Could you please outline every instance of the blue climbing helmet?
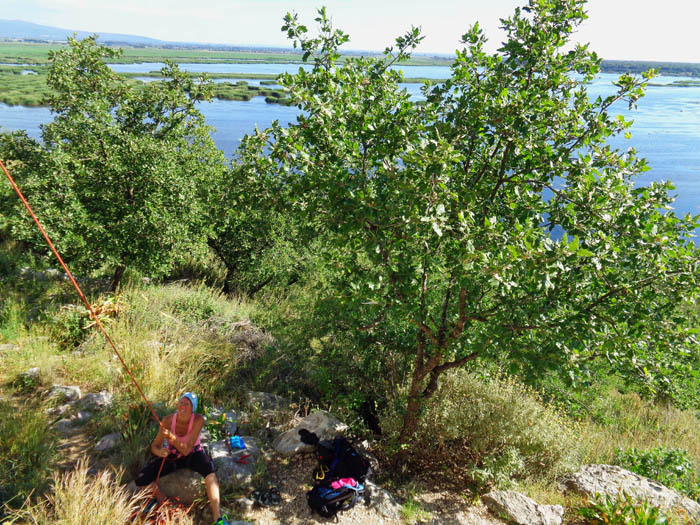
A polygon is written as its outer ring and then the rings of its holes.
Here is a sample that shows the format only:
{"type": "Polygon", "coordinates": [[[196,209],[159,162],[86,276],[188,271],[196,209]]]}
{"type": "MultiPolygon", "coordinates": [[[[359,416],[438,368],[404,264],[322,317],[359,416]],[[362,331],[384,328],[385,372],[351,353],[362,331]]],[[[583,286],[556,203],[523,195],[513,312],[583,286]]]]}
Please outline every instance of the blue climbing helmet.
{"type": "Polygon", "coordinates": [[[180,400],[184,398],[186,398],[191,402],[192,406],[192,413],[196,413],[197,408],[198,404],[198,399],[197,397],[194,393],[189,392],[183,393],[180,398],[180,400]]]}

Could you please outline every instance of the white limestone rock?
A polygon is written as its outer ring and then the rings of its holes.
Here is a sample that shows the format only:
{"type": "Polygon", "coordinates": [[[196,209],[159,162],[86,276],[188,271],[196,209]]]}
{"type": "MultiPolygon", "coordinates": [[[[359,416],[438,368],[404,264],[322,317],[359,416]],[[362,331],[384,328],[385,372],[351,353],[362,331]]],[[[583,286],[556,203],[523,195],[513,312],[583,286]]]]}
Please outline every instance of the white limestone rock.
{"type": "Polygon", "coordinates": [[[121,439],[120,433],[111,433],[102,437],[94,447],[93,450],[98,451],[107,451],[112,449],[118,444],[121,439]]]}
{"type": "Polygon", "coordinates": [[[681,510],[687,514],[694,522],[700,521],[700,504],[693,500],[676,492],[657,482],[653,481],[617,466],[600,464],[584,465],[578,472],[566,476],[562,479],[561,484],[565,490],[571,491],[587,497],[594,497],[596,493],[614,497],[623,492],[627,494],[635,500],[646,500],[653,505],[659,507],[662,511],[681,510]]]}
{"type": "Polygon", "coordinates": [[[508,520],[521,525],[562,525],[564,514],[564,508],[560,505],[543,505],[539,504],[530,498],[524,495],[514,491],[492,491],[482,497],[482,501],[496,516],[505,516],[508,520]]]}
{"type": "Polygon", "coordinates": [[[300,438],[298,431],[304,429],[316,434],[320,440],[328,439],[332,439],[343,433],[349,428],[334,416],[324,411],[318,411],[306,417],[294,428],[281,434],[274,440],[273,445],[274,449],[279,453],[286,456],[291,456],[299,453],[312,452],[315,446],[303,443],[300,438]]]}

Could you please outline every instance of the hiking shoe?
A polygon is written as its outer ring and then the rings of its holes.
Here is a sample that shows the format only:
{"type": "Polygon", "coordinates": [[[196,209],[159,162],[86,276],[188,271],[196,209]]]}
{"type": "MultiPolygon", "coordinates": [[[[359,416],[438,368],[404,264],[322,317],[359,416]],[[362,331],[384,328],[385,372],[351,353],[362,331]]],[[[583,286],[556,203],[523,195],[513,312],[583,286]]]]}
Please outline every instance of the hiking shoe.
{"type": "Polygon", "coordinates": [[[281,497],[279,491],[276,487],[274,487],[267,490],[256,490],[252,493],[252,497],[255,502],[261,506],[266,507],[281,504],[281,497]]]}
{"type": "Polygon", "coordinates": [[[154,508],[158,503],[158,500],[154,497],[149,500],[149,501],[144,508],[142,512],[142,516],[147,516],[154,508]]]}
{"type": "Polygon", "coordinates": [[[217,521],[215,521],[213,525],[229,525],[228,517],[225,515],[221,515],[217,521]]]}

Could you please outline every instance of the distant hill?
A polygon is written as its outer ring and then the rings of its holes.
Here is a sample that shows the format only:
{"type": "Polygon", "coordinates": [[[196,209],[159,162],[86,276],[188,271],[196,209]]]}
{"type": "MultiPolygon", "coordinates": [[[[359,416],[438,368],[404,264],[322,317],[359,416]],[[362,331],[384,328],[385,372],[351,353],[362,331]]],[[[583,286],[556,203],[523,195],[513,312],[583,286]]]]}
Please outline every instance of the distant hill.
{"type": "MultiPolygon", "coordinates": [[[[123,45],[137,47],[181,48],[214,50],[221,51],[241,51],[270,52],[290,54],[302,54],[303,50],[269,46],[252,46],[210,43],[198,43],[174,41],[166,41],[135,35],[79,31],[41,25],[20,20],[10,20],[0,19],[0,41],[16,41],[49,43],[64,42],[75,33],[77,37],[81,39],[96,33],[99,35],[98,41],[103,44],[110,45],[123,45]]],[[[429,57],[440,59],[452,59],[452,55],[435,53],[418,53],[413,56],[429,57]]],[[[343,54],[349,55],[368,54],[377,54],[377,51],[357,50],[345,50],[343,54]]]]}
{"type": "MultiPolygon", "coordinates": [[[[0,40],[16,40],[50,42],[65,42],[67,38],[75,33],[81,39],[93,34],[93,32],[77,31],[48,26],[41,25],[19,20],[0,20],[0,40]]],[[[133,35],[106,33],[99,33],[99,41],[103,43],[120,43],[132,45],[162,46],[170,43],[163,41],[151,38],[133,35]]]]}
{"type": "MultiPolygon", "coordinates": [[[[285,48],[207,43],[200,43],[165,41],[144,36],[98,32],[99,42],[103,44],[140,47],[180,48],[218,50],[225,51],[257,51],[283,53],[301,54],[302,50],[285,48]]],[[[41,25],[20,20],[10,20],[0,19],[0,41],[49,42],[47,43],[63,42],[75,33],[80,39],[90,36],[96,32],[77,31],[50,26],[41,25]]],[[[652,68],[658,69],[662,75],[700,77],[700,64],[696,63],[603,60],[601,71],[607,73],[627,73],[638,74],[652,68]]],[[[426,53],[413,53],[413,57],[426,57],[442,60],[452,60],[455,56],[448,54],[426,53]]],[[[377,54],[377,51],[355,50],[344,50],[343,55],[377,54]]]]}
{"type": "Polygon", "coordinates": [[[65,42],[68,37],[72,37],[74,32],[79,39],[98,33],[98,42],[107,45],[117,45],[139,47],[177,48],[203,49],[227,51],[266,51],[301,54],[302,50],[291,50],[282,48],[259,46],[246,46],[225,44],[167,41],[135,35],[79,31],[41,25],[19,20],[10,20],[0,19],[0,41],[16,41],[50,43],[65,42]]]}

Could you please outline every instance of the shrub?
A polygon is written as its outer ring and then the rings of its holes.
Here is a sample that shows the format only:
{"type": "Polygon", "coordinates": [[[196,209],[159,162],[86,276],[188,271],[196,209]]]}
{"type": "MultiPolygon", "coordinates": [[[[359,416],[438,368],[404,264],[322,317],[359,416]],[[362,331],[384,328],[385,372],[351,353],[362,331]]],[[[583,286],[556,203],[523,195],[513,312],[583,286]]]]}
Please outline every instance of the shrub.
{"type": "MultiPolygon", "coordinates": [[[[152,415],[148,407],[139,400],[130,402],[125,397],[119,399],[115,402],[114,415],[115,421],[110,431],[119,430],[122,439],[116,452],[122,465],[129,471],[133,473],[143,466],[149,452],[149,446],[156,434],[157,428],[153,423],[152,415]]],[[[161,420],[167,412],[163,405],[158,403],[153,407],[161,420]]]]}
{"type": "MultiPolygon", "coordinates": [[[[536,392],[520,383],[514,377],[495,377],[480,379],[466,370],[457,370],[447,374],[439,390],[425,406],[423,417],[416,436],[422,452],[443,456],[433,462],[439,464],[452,463],[465,466],[469,477],[480,487],[491,485],[505,487],[513,480],[535,477],[551,479],[577,462],[579,446],[570,424],[552,407],[544,403],[536,392]]],[[[392,435],[396,433],[400,414],[386,415],[381,427],[392,435]]]]}
{"type": "Polygon", "coordinates": [[[226,306],[223,296],[203,285],[193,286],[175,286],[167,287],[170,293],[164,299],[173,315],[184,322],[197,323],[215,316],[221,315],[226,306]]]}
{"type": "Polygon", "coordinates": [[[0,339],[15,339],[25,331],[24,324],[24,316],[26,308],[25,303],[20,299],[6,297],[0,299],[0,339]]]}
{"type": "Polygon", "coordinates": [[[71,304],[62,307],[54,316],[51,323],[51,338],[63,347],[70,348],[77,347],[91,333],[85,329],[89,323],[89,313],[83,305],[71,304]]]}
{"type": "Polygon", "coordinates": [[[616,454],[616,461],[619,465],[636,473],[659,482],[666,486],[696,499],[700,496],[700,492],[696,478],[695,467],[686,450],[680,449],[668,449],[664,447],[659,447],[648,450],[639,450],[633,447],[624,451],[617,449],[616,454]]]}

